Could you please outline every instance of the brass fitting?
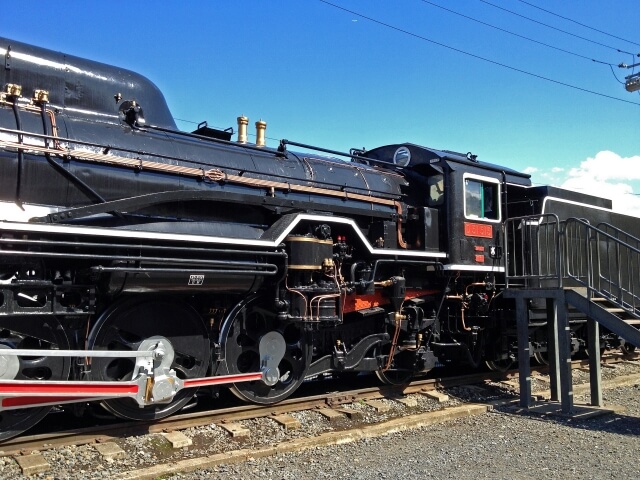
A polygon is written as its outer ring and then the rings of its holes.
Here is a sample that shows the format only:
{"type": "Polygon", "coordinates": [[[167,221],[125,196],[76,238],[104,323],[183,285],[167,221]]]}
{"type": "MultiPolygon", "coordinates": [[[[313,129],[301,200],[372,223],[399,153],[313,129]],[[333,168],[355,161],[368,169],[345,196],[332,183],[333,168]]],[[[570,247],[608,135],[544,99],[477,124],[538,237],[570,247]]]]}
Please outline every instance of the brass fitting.
{"type": "Polygon", "coordinates": [[[325,258],[322,263],[322,267],[327,273],[332,271],[333,270],[335,266],[334,262],[332,258],[325,258]]]}
{"type": "Polygon", "coordinates": [[[32,99],[34,103],[48,103],[49,101],[49,92],[45,90],[41,90],[37,89],[38,90],[35,90],[33,99],[32,99]]]}
{"type": "Polygon", "coordinates": [[[446,298],[446,300],[454,300],[461,301],[464,299],[462,295],[448,295],[444,298],[446,298]]]}
{"type": "Polygon", "coordinates": [[[22,86],[17,84],[7,84],[6,87],[6,92],[9,96],[13,96],[20,97],[21,95],[22,90],[22,86]]]}
{"type": "Polygon", "coordinates": [[[249,119],[243,115],[238,117],[237,116],[238,130],[238,138],[237,142],[243,144],[247,143],[247,128],[249,119]]]}
{"type": "Polygon", "coordinates": [[[265,134],[267,123],[262,120],[260,120],[255,123],[256,129],[256,146],[261,147],[265,146],[266,143],[265,138],[265,134]]]}

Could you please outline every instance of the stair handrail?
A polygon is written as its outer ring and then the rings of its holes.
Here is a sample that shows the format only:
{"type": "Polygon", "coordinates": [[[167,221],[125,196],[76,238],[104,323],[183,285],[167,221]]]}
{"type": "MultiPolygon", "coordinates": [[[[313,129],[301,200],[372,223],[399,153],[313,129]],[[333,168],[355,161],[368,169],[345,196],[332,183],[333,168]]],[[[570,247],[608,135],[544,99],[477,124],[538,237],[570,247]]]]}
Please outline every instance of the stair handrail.
{"type": "Polygon", "coordinates": [[[537,214],[512,218],[505,221],[504,231],[506,288],[559,288],[575,286],[586,287],[588,299],[597,296],[605,297],[613,304],[635,315],[640,315],[640,239],[619,228],[604,222],[594,226],[585,219],[573,217],[561,222],[555,214],[537,214]]]}
{"type": "Polygon", "coordinates": [[[588,298],[598,295],[605,298],[611,303],[636,316],[640,313],[640,293],[634,287],[633,278],[640,278],[640,240],[618,228],[604,222],[595,226],[591,225],[588,221],[574,217],[568,219],[564,222],[565,276],[587,288],[588,298]],[[615,233],[624,234],[629,239],[638,240],[638,246],[632,245],[609,233],[600,227],[612,228],[615,233]],[[587,261],[586,269],[577,266],[571,261],[575,258],[587,261]],[[571,235],[576,225],[584,231],[584,235],[571,235]],[[623,264],[627,269],[625,277],[623,270],[623,264]]]}
{"type": "Polygon", "coordinates": [[[640,249],[640,238],[637,237],[609,223],[605,222],[601,222],[595,227],[608,234],[608,230],[612,231],[616,234],[614,237],[620,240],[639,249],[640,249]],[[621,238],[617,235],[623,235],[628,240],[621,240],[621,238]],[[634,245],[629,241],[629,239],[633,241],[634,245]]]}

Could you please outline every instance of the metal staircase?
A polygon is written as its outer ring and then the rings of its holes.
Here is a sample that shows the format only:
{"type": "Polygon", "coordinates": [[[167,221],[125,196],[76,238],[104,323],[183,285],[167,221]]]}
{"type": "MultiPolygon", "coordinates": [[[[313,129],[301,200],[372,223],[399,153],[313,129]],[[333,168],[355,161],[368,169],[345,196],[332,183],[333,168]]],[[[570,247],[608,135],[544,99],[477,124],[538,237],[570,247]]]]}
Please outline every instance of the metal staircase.
{"type": "Polygon", "coordinates": [[[506,271],[506,297],[515,299],[518,330],[521,397],[520,405],[528,408],[531,404],[527,299],[546,299],[552,400],[557,400],[560,392],[563,412],[568,413],[573,409],[570,363],[570,333],[567,310],[572,308],[584,314],[587,319],[591,383],[591,404],[600,406],[602,402],[600,382],[600,326],[619,336],[627,345],[640,346],[640,239],[604,222],[594,227],[584,219],[572,218],[561,222],[553,213],[510,219],[505,223],[506,271]]]}
{"type": "Polygon", "coordinates": [[[603,223],[595,227],[584,220],[573,218],[566,221],[564,225],[564,234],[566,241],[566,268],[565,277],[569,283],[571,279],[587,289],[584,296],[580,290],[566,290],[566,301],[609,330],[633,345],[640,347],[640,309],[640,239],[633,236],[611,225],[603,223]],[[568,253],[577,250],[584,254],[586,258],[581,259],[568,253]]]}

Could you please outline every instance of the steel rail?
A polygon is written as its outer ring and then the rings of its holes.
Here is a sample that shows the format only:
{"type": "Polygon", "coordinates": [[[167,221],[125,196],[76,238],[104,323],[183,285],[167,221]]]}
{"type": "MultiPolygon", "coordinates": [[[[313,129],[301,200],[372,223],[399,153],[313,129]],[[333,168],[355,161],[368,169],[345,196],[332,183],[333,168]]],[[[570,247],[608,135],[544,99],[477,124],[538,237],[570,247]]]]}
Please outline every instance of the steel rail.
{"type": "MultiPolygon", "coordinates": [[[[440,388],[446,388],[490,381],[505,381],[517,378],[519,370],[511,370],[507,372],[485,372],[449,377],[416,380],[406,385],[398,386],[383,385],[352,390],[288,399],[274,405],[243,405],[208,411],[177,414],[157,421],[131,421],[108,425],[85,427],[25,436],[19,436],[0,443],[0,457],[39,451],[72,445],[99,443],[129,436],[168,432],[194,427],[216,424],[221,424],[305,410],[314,410],[335,407],[361,400],[379,399],[431,391],[440,388]]],[[[629,355],[614,354],[603,358],[603,363],[615,363],[631,359],[640,359],[640,355],[629,355]]],[[[578,360],[572,362],[572,368],[577,369],[588,367],[588,361],[578,360]]],[[[548,366],[533,367],[531,372],[544,373],[548,370],[548,366]]]]}
{"type": "Polygon", "coordinates": [[[87,427],[13,438],[0,444],[0,456],[9,456],[17,453],[105,441],[129,436],[165,432],[218,423],[225,423],[270,416],[276,414],[338,406],[362,399],[388,398],[395,396],[478,382],[488,378],[496,380],[514,377],[515,373],[484,372],[480,374],[474,374],[448,378],[425,379],[412,382],[404,386],[394,386],[384,385],[353,390],[289,399],[274,405],[256,405],[250,404],[208,411],[178,414],[156,421],[135,421],[106,425],[87,427]]]}

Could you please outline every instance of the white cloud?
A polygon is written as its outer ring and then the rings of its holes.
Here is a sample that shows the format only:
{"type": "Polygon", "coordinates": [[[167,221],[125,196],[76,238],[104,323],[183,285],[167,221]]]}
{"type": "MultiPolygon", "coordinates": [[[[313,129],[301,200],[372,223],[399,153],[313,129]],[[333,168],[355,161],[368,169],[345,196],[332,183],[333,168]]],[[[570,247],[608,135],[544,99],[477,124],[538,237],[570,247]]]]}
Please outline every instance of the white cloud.
{"type": "Polygon", "coordinates": [[[550,170],[554,173],[557,173],[565,171],[565,169],[561,167],[554,167],[550,170]]]}
{"type": "Polygon", "coordinates": [[[581,163],[579,167],[571,168],[568,172],[567,177],[561,187],[571,190],[611,199],[615,211],[640,217],[640,196],[634,195],[632,183],[636,180],[640,180],[640,156],[622,157],[611,151],[601,151],[593,158],[589,158],[581,163]]]}
{"type": "Polygon", "coordinates": [[[526,167],[523,172],[530,175],[537,172],[538,170],[538,168],[534,167],[526,167]]]}
{"type": "Polygon", "coordinates": [[[570,169],[569,174],[570,177],[589,178],[593,178],[600,181],[615,180],[623,180],[627,181],[634,180],[640,180],[640,155],[624,158],[613,152],[609,151],[601,151],[593,158],[589,158],[581,163],[579,167],[570,169]]]}

